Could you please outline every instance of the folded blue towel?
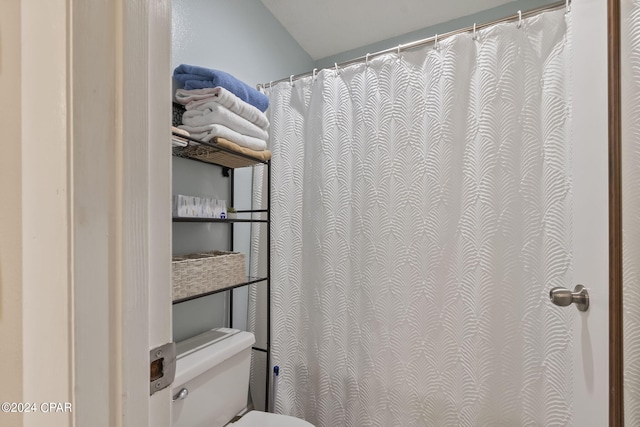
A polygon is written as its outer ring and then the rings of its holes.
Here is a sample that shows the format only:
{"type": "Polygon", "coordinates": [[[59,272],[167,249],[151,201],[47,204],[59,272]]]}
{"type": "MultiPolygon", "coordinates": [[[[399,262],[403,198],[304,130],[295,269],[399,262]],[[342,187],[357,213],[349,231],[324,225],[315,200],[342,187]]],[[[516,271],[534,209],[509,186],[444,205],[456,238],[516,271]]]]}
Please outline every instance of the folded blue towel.
{"type": "Polygon", "coordinates": [[[231,92],[244,101],[254,106],[263,112],[268,108],[269,104],[268,97],[250,86],[227,73],[220,71],[192,65],[180,64],[174,71],[174,78],[183,85],[186,90],[220,87],[224,88],[231,92]]]}

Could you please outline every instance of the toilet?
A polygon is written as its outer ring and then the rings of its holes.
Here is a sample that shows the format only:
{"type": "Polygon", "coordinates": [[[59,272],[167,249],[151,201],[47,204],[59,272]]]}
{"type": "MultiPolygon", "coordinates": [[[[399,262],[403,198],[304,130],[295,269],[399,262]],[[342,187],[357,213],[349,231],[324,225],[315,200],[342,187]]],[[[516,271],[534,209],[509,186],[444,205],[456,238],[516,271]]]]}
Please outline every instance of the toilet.
{"type": "Polygon", "coordinates": [[[226,328],[216,328],[176,344],[177,361],[175,379],[172,385],[173,404],[172,411],[172,427],[314,427],[304,420],[288,416],[257,411],[250,411],[234,422],[230,421],[246,409],[248,392],[251,355],[251,349],[256,339],[252,333],[226,328]]]}

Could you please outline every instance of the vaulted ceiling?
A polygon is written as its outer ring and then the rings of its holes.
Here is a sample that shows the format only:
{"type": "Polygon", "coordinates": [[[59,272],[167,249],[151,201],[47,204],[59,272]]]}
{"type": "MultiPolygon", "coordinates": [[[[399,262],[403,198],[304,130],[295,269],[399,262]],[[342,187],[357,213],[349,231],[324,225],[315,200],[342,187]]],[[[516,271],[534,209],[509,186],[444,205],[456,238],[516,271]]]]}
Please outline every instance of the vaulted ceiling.
{"type": "Polygon", "coordinates": [[[261,0],[264,4],[314,60],[330,56],[454,19],[508,3],[514,0],[333,0],[261,0]]]}

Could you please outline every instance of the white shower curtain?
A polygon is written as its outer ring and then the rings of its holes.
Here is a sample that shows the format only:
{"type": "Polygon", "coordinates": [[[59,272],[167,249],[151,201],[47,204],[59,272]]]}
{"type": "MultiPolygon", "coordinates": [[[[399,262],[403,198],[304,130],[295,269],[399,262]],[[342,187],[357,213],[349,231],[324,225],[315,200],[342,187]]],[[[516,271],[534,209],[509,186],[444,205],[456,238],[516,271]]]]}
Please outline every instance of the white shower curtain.
{"type": "Polygon", "coordinates": [[[638,307],[640,303],[640,119],[640,0],[626,0],[621,2],[622,29],[621,38],[622,116],[622,194],[623,208],[622,212],[623,224],[623,297],[624,308],[623,312],[624,342],[624,417],[626,426],[640,426],[640,311],[638,307]]]}
{"type": "Polygon", "coordinates": [[[568,70],[570,56],[568,16],[562,10],[544,13],[518,23],[504,23],[479,31],[477,40],[465,33],[416,51],[385,55],[341,70],[323,70],[314,78],[281,83],[268,90],[271,103],[272,194],[273,362],[281,367],[276,411],[305,418],[319,427],[361,426],[571,426],[572,396],[572,336],[568,310],[559,310],[547,301],[550,287],[572,285],[571,200],[568,70]]]}

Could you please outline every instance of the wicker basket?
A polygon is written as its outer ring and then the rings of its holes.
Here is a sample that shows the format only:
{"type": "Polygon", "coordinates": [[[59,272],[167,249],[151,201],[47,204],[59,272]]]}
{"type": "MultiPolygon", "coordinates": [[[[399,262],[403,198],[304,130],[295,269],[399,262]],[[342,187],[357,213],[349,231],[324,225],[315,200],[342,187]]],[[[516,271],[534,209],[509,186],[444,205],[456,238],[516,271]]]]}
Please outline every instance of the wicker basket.
{"type": "Polygon", "coordinates": [[[212,251],[207,252],[174,257],[172,262],[173,290],[173,301],[226,288],[246,282],[245,267],[245,255],[236,252],[212,251]]]}

